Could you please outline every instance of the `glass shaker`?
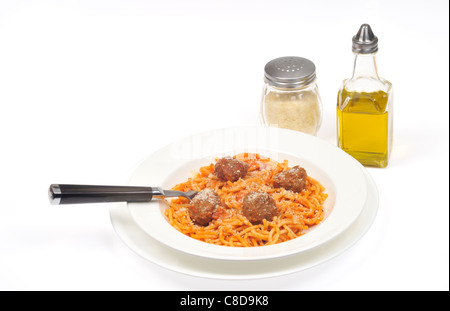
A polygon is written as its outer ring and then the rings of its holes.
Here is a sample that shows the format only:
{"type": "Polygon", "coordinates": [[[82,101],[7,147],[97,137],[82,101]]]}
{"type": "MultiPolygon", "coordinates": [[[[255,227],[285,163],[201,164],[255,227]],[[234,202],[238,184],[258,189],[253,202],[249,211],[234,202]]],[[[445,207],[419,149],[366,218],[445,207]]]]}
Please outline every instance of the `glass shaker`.
{"type": "Polygon", "coordinates": [[[301,57],[290,56],[275,59],[266,64],[264,71],[264,83],[261,107],[261,122],[266,125],[294,130],[306,133],[312,135],[316,135],[320,127],[322,120],[322,105],[321,100],[316,82],[316,75],[314,63],[307,59],[301,57]]]}

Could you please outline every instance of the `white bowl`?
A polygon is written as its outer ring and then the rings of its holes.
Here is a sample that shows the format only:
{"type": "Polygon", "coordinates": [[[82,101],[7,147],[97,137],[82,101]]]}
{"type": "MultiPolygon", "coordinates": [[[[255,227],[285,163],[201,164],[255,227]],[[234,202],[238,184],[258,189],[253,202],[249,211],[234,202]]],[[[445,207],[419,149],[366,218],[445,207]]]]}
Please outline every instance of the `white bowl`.
{"type": "Polygon", "coordinates": [[[309,176],[319,181],[326,189],[328,196],[324,206],[325,212],[324,221],[296,239],[273,245],[257,247],[231,247],[214,245],[193,239],[181,233],[171,226],[164,215],[164,210],[169,206],[163,201],[154,201],[147,203],[127,203],[130,213],[137,225],[153,238],[167,246],[182,252],[211,259],[230,260],[262,260],[282,257],[306,251],[321,245],[337,236],[349,227],[361,213],[367,198],[367,183],[363,170],[355,160],[337,147],[316,137],[289,130],[266,127],[239,127],[215,130],[187,137],[174,142],[159,150],[140,163],[131,176],[129,185],[158,186],[169,189],[179,183],[183,182],[201,167],[214,162],[215,158],[244,152],[257,153],[278,161],[289,160],[289,166],[299,165],[305,168],[309,176]]]}

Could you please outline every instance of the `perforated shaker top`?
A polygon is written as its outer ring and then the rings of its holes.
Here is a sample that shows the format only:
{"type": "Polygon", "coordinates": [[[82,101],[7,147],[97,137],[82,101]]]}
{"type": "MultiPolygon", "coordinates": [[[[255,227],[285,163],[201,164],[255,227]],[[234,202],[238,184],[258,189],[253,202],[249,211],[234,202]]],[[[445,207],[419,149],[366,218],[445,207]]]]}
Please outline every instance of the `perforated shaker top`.
{"type": "Polygon", "coordinates": [[[274,86],[284,88],[294,88],[303,87],[313,82],[316,77],[315,70],[315,66],[313,62],[305,58],[293,56],[288,56],[286,57],[281,57],[273,60],[266,64],[264,77],[266,82],[274,86]]]}

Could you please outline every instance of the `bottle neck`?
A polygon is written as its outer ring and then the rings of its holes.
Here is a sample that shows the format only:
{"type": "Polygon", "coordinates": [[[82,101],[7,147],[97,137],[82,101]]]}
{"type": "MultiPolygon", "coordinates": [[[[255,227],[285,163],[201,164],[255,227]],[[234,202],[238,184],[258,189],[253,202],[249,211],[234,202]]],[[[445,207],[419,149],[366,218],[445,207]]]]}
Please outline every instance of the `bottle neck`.
{"type": "Polygon", "coordinates": [[[376,53],[370,54],[359,54],[355,53],[353,73],[352,79],[362,78],[362,77],[366,78],[379,79],[376,62],[376,53]]]}

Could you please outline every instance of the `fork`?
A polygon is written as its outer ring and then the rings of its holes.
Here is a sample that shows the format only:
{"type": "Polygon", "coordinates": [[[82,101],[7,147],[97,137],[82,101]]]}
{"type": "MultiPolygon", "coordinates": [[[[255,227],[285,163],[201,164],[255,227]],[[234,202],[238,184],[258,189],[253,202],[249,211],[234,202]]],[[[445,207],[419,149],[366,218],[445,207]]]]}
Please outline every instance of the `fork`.
{"type": "Polygon", "coordinates": [[[49,199],[52,205],[69,204],[96,203],[121,202],[147,202],[153,199],[163,199],[167,197],[184,197],[190,200],[192,200],[198,192],[192,190],[187,192],[170,190],[165,190],[160,187],[126,186],[92,185],[62,184],[51,184],[48,191],[49,199]]]}

